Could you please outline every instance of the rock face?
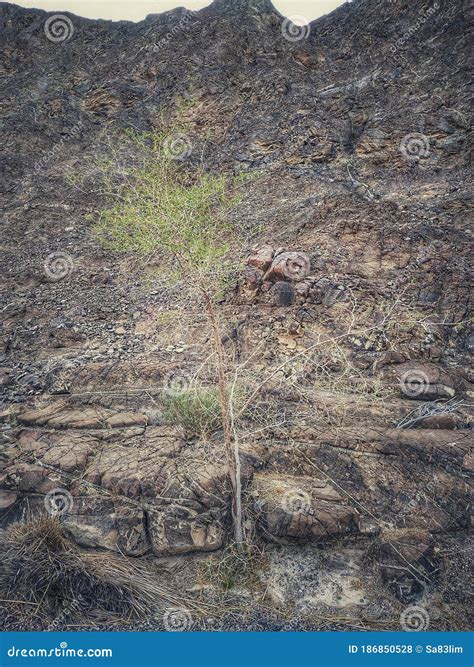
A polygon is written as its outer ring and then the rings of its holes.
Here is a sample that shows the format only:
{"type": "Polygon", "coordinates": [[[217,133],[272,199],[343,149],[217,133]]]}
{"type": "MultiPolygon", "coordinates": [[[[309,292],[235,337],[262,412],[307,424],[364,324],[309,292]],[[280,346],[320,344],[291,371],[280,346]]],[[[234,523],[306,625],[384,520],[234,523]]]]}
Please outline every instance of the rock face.
{"type": "MultiPolygon", "coordinates": [[[[199,448],[186,445],[183,432],[178,428],[133,426],[128,414],[87,408],[80,418],[62,402],[19,416],[19,421],[30,426],[17,431],[19,452],[15,450],[4,470],[4,487],[15,489],[34,509],[47,510],[49,494],[56,489],[70,500],[62,516],[65,526],[82,546],[119,550],[129,555],[142,555],[151,550],[158,555],[178,554],[189,551],[212,550],[221,547],[226,524],[229,494],[221,447],[212,456],[215,462],[211,466],[199,448]]],[[[4,496],[10,507],[18,496],[11,492],[4,496]]],[[[21,502],[12,508],[12,513],[21,514],[21,502]]],[[[135,413],[136,425],[147,419],[135,413]]]]}
{"type": "Polygon", "coordinates": [[[354,511],[334,489],[324,481],[310,477],[306,479],[302,477],[295,478],[279,475],[275,476],[261,475],[254,479],[255,492],[262,514],[261,527],[272,540],[299,540],[303,543],[319,538],[336,537],[350,532],[352,527],[356,531],[354,511]]]}
{"type": "Polygon", "coordinates": [[[49,39],[45,12],[1,4],[1,20],[7,40],[3,92],[7,102],[4,128],[5,232],[2,247],[2,296],[0,520],[3,526],[32,512],[56,512],[80,546],[121,552],[131,556],[170,556],[219,551],[230,537],[230,490],[220,431],[200,437],[166,420],[161,399],[165,390],[187,387],[197,372],[207,387],[213,380],[205,364],[211,353],[205,314],[179,290],[165,291],[160,282],[149,281],[129,256],[116,256],[99,246],[91,230],[91,217],[106,204],[91,164],[107,159],[125,127],[145,131],[170,127],[169,145],[186,147],[179,157],[184,171],[203,167],[213,173],[254,175],[228,220],[244,233],[234,289],[229,288],[218,307],[227,327],[222,345],[251,387],[262,385],[239,434],[246,520],[250,534],[270,546],[270,571],[264,583],[274,604],[294,604],[298,610],[351,608],[359,628],[377,583],[396,605],[436,599],[447,629],[461,629],[465,570],[458,588],[443,585],[451,554],[465,548],[470,524],[469,496],[472,471],[472,325],[470,321],[468,191],[469,142],[468,47],[466,4],[460,0],[443,3],[420,22],[425,2],[365,0],[345,4],[296,36],[268,0],[218,1],[191,16],[181,8],[137,23],[92,21],[68,15],[72,28],[61,42],[49,39]],[[300,573],[306,593],[298,592],[300,573]]]}

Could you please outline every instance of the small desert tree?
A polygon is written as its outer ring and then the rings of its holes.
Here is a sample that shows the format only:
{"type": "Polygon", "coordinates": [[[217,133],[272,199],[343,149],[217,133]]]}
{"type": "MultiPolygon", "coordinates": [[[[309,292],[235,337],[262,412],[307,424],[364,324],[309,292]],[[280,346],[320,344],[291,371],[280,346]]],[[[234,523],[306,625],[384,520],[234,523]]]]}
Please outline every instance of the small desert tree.
{"type": "Polygon", "coordinates": [[[216,302],[234,265],[229,260],[232,243],[236,235],[224,213],[238,201],[238,188],[246,179],[206,173],[202,166],[187,170],[181,161],[174,159],[173,151],[167,149],[167,136],[154,132],[139,135],[128,133],[132,148],[126,168],[115,158],[102,165],[103,191],[112,199],[110,207],[101,210],[94,227],[97,236],[104,246],[115,251],[135,253],[149,263],[158,259],[161,267],[160,276],[170,281],[178,280],[188,286],[201,301],[208,317],[216,359],[216,371],[223,436],[232,491],[232,511],[235,541],[239,544],[243,541],[242,522],[240,462],[237,440],[232,436],[231,394],[226,385],[226,364],[221,328],[216,302]]]}

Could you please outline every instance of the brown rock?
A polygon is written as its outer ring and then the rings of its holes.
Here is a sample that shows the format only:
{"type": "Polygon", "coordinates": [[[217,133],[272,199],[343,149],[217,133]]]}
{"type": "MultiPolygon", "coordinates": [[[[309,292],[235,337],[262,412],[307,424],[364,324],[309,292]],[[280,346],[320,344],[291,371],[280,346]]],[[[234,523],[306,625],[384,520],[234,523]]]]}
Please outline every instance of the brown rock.
{"type": "Polygon", "coordinates": [[[311,261],[308,254],[301,252],[282,252],[274,257],[271,265],[264,277],[264,280],[273,282],[282,280],[298,282],[303,280],[310,274],[311,268],[311,261]]]}
{"type": "Polygon", "coordinates": [[[408,363],[397,365],[392,371],[392,376],[399,386],[401,397],[416,400],[433,400],[447,398],[452,398],[456,392],[454,378],[440,367],[433,364],[425,364],[413,362],[406,362],[408,363]]]}
{"type": "Polygon", "coordinates": [[[446,414],[442,414],[429,416],[423,419],[418,423],[418,427],[424,429],[442,429],[447,430],[462,427],[463,421],[461,416],[455,413],[448,413],[446,414]]]}
{"type": "Polygon", "coordinates": [[[223,525],[204,516],[200,516],[194,511],[184,507],[170,507],[167,512],[152,511],[149,515],[149,532],[153,550],[156,555],[171,555],[187,553],[197,551],[212,551],[221,547],[224,539],[224,532],[223,525]]]}
{"type": "MultiPolygon", "coordinates": [[[[93,433],[74,429],[54,431],[24,428],[18,433],[24,458],[33,457],[37,464],[11,461],[5,465],[4,491],[12,494],[29,493],[38,499],[38,510],[43,511],[43,495],[53,488],[68,488],[74,499],[74,508],[64,519],[67,528],[78,544],[86,547],[122,551],[128,555],[139,556],[151,549],[157,554],[176,554],[217,549],[222,545],[229,520],[230,504],[230,490],[224,453],[219,442],[212,453],[197,446],[190,448],[183,439],[182,429],[170,425],[145,428],[101,429],[93,433]]],[[[242,477],[244,482],[252,475],[257,457],[251,449],[243,456],[242,477]]]]}
{"type": "Polygon", "coordinates": [[[288,543],[295,541],[303,543],[347,533],[356,528],[354,510],[346,504],[338,492],[323,480],[314,480],[310,478],[259,473],[254,476],[252,487],[258,510],[262,513],[259,525],[262,535],[274,541],[288,543]]]}
{"type": "Polygon", "coordinates": [[[0,490],[0,514],[6,512],[14,505],[17,500],[18,496],[15,492],[3,490],[4,491],[0,490]]]}
{"type": "Polygon", "coordinates": [[[130,427],[133,426],[145,426],[147,423],[147,419],[146,415],[130,412],[124,413],[118,413],[106,419],[105,423],[108,428],[130,427]]]}
{"type": "Polygon", "coordinates": [[[7,481],[15,484],[15,488],[22,492],[39,492],[42,487],[43,483],[47,481],[47,474],[46,469],[36,465],[23,463],[14,464],[7,469],[7,481]]]}
{"type": "Polygon", "coordinates": [[[251,255],[248,260],[248,265],[256,268],[261,270],[265,272],[270,266],[272,262],[274,252],[272,246],[266,245],[258,248],[254,249],[251,255]]]}
{"type": "Polygon", "coordinates": [[[69,515],[62,521],[65,528],[79,545],[88,548],[97,548],[118,551],[117,547],[119,534],[116,525],[115,516],[102,513],[98,515],[69,515]]]}
{"type": "Polygon", "coordinates": [[[381,367],[393,364],[401,364],[407,362],[407,357],[403,354],[399,352],[395,351],[389,351],[382,354],[381,358],[377,362],[376,367],[381,367]]]}
{"type": "Polygon", "coordinates": [[[382,534],[380,540],[374,548],[377,552],[377,561],[383,581],[397,598],[406,604],[411,603],[422,595],[427,584],[431,582],[437,571],[436,561],[433,556],[433,539],[428,531],[406,529],[404,530],[393,530],[382,534]]]}
{"type": "Polygon", "coordinates": [[[464,456],[462,465],[463,469],[470,472],[474,471],[474,452],[469,452],[464,456]]]}
{"type": "Polygon", "coordinates": [[[143,426],[147,424],[147,417],[143,414],[131,412],[123,412],[117,413],[111,410],[91,408],[77,409],[71,408],[66,401],[58,401],[37,410],[27,410],[19,415],[18,420],[22,423],[28,425],[46,426],[57,429],[95,429],[143,426]]]}

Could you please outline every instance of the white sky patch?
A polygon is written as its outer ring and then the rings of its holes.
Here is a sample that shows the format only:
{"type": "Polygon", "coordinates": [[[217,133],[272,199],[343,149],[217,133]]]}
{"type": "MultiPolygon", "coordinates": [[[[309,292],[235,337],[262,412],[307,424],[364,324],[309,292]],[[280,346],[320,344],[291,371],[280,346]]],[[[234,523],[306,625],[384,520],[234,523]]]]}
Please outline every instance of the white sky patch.
{"type": "MultiPolygon", "coordinates": [[[[149,14],[155,14],[170,10],[177,7],[183,6],[191,10],[196,10],[210,4],[209,0],[145,0],[27,0],[13,0],[14,4],[20,5],[24,7],[43,9],[47,11],[60,13],[66,11],[70,12],[79,16],[95,19],[101,18],[103,19],[141,21],[149,14]]],[[[274,7],[282,14],[291,18],[292,15],[302,17],[310,21],[330,12],[338,6],[344,4],[344,0],[273,0],[274,7]]]]}

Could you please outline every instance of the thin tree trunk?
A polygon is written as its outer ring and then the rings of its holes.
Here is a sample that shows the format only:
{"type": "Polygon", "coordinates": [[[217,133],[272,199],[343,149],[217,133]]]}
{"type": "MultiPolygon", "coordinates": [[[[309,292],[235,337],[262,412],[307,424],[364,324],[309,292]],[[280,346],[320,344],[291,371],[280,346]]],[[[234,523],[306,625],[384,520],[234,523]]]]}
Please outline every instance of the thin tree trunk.
{"type": "Polygon", "coordinates": [[[221,410],[223,425],[224,441],[227,457],[229,469],[229,474],[232,490],[232,514],[234,530],[234,537],[237,545],[241,545],[243,540],[241,496],[241,466],[237,441],[233,441],[231,425],[231,418],[229,406],[229,397],[226,392],[225,369],[225,360],[221,337],[221,332],[218,320],[211,300],[205,289],[201,289],[205,300],[206,308],[211,324],[218,363],[218,382],[221,410]]]}

